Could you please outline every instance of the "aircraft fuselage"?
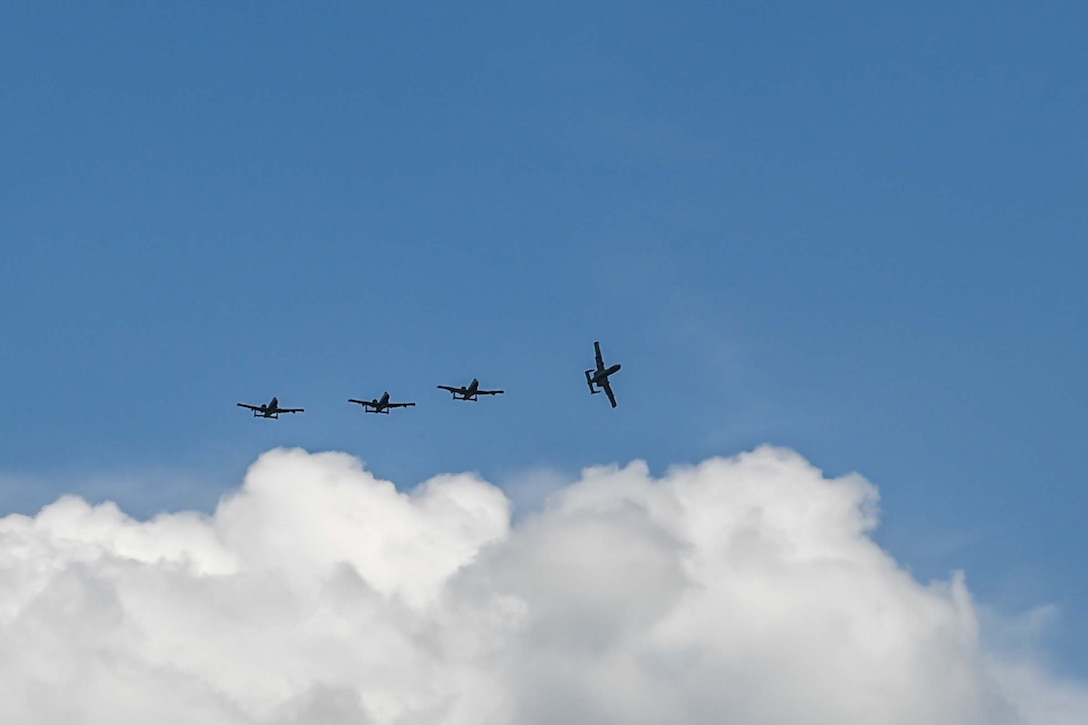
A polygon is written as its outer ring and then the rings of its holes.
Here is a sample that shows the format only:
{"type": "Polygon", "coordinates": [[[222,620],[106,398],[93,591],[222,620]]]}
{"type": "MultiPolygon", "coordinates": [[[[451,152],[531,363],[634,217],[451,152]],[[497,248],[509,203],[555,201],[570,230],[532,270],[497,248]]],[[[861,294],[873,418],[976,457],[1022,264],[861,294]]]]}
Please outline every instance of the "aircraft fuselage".
{"type": "Polygon", "coordinates": [[[592,384],[601,384],[605,382],[609,376],[621,369],[621,364],[615,364],[602,370],[598,370],[592,375],[591,380],[592,384]]]}

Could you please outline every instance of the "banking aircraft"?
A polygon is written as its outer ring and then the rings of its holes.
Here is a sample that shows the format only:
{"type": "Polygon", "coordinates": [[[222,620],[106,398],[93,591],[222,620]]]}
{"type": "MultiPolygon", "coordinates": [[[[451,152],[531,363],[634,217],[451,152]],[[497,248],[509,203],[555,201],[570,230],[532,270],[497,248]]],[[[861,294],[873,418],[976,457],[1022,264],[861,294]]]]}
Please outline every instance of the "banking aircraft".
{"type": "Polygon", "coordinates": [[[586,380],[592,395],[601,392],[595,388],[602,387],[614,409],[617,405],[614,394],[609,382],[609,377],[622,368],[619,363],[606,368],[603,359],[599,342],[595,342],[595,369],[585,371],[586,380]]]}

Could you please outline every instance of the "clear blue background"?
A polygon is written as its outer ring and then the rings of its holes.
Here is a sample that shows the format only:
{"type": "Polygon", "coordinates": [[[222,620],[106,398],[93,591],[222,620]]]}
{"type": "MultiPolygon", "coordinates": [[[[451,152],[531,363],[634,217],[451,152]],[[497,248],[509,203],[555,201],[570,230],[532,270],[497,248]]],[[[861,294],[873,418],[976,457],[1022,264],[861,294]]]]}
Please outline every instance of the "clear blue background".
{"type": "Polygon", "coordinates": [[[795,448],[832,475],[857,470],[881,487],[885,519],[877,539],[924,581],[962,567],[978,600],[1009,614],[1052,601],[1064,612],[1049,641],[1060,670],[1088,675],[1088,611],[1085,450],[1088,99],[1084,3],[723,3],[611,3],[605,4],[422,3],[376,7],[202,3],[9,4],[0,9],[0,471],[0,510],[31,512],[66,490],[116,501],[139,516],[182,507],[209,509],[260,452],[278,444],[350,451],[404,486],[444,471],[471,470],[511,484],[539,466],[570,477],[583,465],[646,458],[655,470],[768,442],[795,448]],[[618,410],[584,388],[595,338],[624,370],[615,377],[618,410]],[[434,385],[466,383],[474,376],[509,393],[474,405],[453,403],[434,385]],[[344,401],[385,391],[420,406],[385,417],[367,416],[344,401]],[[272,397],[307,413],[273,422],[253,420],[233,405],[272,397]]]}

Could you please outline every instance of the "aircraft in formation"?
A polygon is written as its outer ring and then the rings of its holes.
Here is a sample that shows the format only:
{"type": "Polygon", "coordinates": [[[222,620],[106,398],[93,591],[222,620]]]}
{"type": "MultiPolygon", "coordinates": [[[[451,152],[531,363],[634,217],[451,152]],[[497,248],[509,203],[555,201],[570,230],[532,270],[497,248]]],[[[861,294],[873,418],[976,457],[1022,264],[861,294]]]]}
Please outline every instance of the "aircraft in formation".
{"type": "Polygon", "coordinates": [[[237,403],[237,406],[253,411],[253,417],[257,417],[278,419],[280,413],[293,413],[304,412],[303,408],[279,408],[278,397],[273,397],[269,403],[256,406],[244,403],[237,403]]]}
{"type": "Polygon", "coordinates": [[[363,406],[364,412],[389,414],[390,410],[394,408],[409,407],[415,407],[415,402],[402,402],[398,403],[390,402],[390,393],[384,392],[382,398],[368,401],[353,399],[349,399],[349,403],[355,403],[363,406]]]}
{"type": "MultiPolygon", "coordinates": [[[[620,364],[605,366],[599,342],[595,342],[595,368],[586,370],[585,377],[591,394],[598,394],[603,388],[613,408],[618,406],[608,377],[622,369],[620,364]]],[[[483,390],[479,388],[479,380],[474,378],[468,386],[459,387],[440,385],[436,387],[451,392],[453,400],[477,401],[479,395],[502,395],[504,390],[483,390]]],[[[385,391],[381,398],[368,401],[349,398],[348,402],[361,405],[365,412],[389,414],[391,408],[414,407],[415,402],[391,402],[389,393],[385,391]]],[[[277,397],[273,397],[270,403],[257,406],[241,403],[236,405],[253,411],[253,417],[278,419],[279,414],[303,412],[303,408],[280,408],[277,397]]]]}
{"type": "Polygon", "coordinates": [[[477,401],[479,395],[499,395],[505,392],[502,390],[481,390],[479,387],[479,380],[474,378],[468,386],[456,387],[441,385],[436,387],[451,392],[454,400],[477,401]]]}
{"type": "Polygon", "coordinates": [[[622,368],[619,363],[606,368],[601,352],[600,343],[595,341],[595,362],[596,368],[585,371],[586,380],[592,395],[600,392],[595,386],[602,388],[606,394],[613,408],[618,406],[608,378],[622,368]]]}

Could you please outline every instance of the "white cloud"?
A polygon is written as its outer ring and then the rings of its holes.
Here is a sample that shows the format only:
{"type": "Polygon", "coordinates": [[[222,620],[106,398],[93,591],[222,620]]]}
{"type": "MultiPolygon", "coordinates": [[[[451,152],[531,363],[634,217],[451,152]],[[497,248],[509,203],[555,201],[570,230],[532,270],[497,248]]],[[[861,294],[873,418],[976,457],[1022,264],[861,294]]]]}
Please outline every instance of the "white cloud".
{"type": "Polygon", "coordinates": [[[344,454],[273,450],[253,464],[241,489],[223,499],[212,516],[184,512],[136,522],[110,504],[91,506],[77,497],[64,497],[33,516],[0,518],[0,701],[6,723],[201,723],[205,725],[340,723],[472,725],[582,723],[724,723],[996,724],[1055,725],[1087,721],[1088,692],[1082,682],[1058,682],[1023,654],[995,653],[982,644],[975,607],[961,575],[927,585],[917,582],[867,536],[876,523],[877,490],[858,475],[830,480],[789,450],[763,448],[737,457],[673,470],[655,481],[642,463],[586,470],[581,480],[554,492],[541,510],[510,526],[511,504],[500,490],[472,475],[442,475],[405,494],[365,471],[357,460],[344,454]]]}

